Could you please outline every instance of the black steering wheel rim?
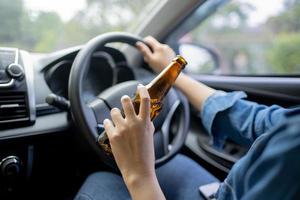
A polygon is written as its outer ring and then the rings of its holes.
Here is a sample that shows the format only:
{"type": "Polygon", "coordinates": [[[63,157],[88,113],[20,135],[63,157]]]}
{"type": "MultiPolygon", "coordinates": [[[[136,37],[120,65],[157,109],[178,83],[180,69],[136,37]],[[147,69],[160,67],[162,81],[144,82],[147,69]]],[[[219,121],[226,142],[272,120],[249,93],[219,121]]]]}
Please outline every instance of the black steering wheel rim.
{"type": "MultiPolygon", "coordinates": [[[[120,42],[128,44],[134,47],[137,41],[143,42],[141,38],[135,36],[127,33],[115,32],[110,32],[98,36],[89,41],[80,51],[77,55],[73,63],[69,79],[69,97],[71,108],[71,114],[79,130],[86,138],[93,149],[100,157],[102,161],[114,168],[116,168],[116,164],[113,159],[106,155],[100,148],[96,142],[96,138],[98,137],[99,133],[97,127],[99,127],[97,121],[93,119],[95,119],[95,114],[87,105],[84,100],[83,91],[83,81],[87,74],[90,62],[90,59],[95,51],[101,47],[108,43],[116,42],[120,42]]],[[[171,149],[168,154],[156,160],[156,167],[157,167],[165,163],[173,157],[179,150],[181,146],[183,146],[188,130],[189,124],[189,105],[186,98],[181,93],[177,91],[178,96],[180,101],[178,106],[182,113],[181,120],[182,125],[180,128],[181,130],[179,136],[175,136],[176,144],[176,148],[171,149]]]]}

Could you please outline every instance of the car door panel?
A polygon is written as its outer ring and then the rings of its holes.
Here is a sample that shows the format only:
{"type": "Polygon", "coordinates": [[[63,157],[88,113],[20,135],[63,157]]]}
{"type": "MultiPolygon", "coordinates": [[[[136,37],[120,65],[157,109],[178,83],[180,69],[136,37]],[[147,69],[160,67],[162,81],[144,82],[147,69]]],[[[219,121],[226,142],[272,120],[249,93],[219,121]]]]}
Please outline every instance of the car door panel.
{"type": "Polygon", "coordinates": [[[274,77],[252,76],[230,76],[200,75],[198,76],[194,76],[195,79],[214,88],[227,91],[236,91],[241,90],[246,92],[248,96],[248,99],[252,100],[256,102],[269,105],[273,104],[277,104],[285,107],[289,107],[298,105],[300,101],[300,78],[296,77],[274,77]]]}

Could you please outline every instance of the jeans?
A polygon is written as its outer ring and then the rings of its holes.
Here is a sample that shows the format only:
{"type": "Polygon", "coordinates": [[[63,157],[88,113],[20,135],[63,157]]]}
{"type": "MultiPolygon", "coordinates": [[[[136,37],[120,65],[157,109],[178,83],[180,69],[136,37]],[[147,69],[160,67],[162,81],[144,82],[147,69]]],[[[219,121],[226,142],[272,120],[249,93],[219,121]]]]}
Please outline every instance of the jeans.
{"type": "MultiPolygon", "coordinates": [[[[166,199],[177,200],[186,200],[203,199],[198,190],[199,186],[207,184],[213,182],[219,182],[219,180],[212,175],[195,162],[189,158],[183,155],[178,155],[167,163],[156,170],[157,177],[162,190],[166,198],[166,199]]],[[[90,175],[86,180],[75,198],[77,200],[110,200],[131,199],[129,193],[123,180],[121,176],[108,172],[97,172],[90,175]]]]}

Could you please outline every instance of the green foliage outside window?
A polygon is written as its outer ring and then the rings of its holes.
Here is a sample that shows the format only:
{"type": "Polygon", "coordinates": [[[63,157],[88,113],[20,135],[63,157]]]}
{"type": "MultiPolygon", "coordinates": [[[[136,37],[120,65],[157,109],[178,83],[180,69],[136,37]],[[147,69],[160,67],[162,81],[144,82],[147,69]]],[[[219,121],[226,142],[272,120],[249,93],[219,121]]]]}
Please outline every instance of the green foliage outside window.
{"type": "Polygon", "coordinates": [[[300,33],[286,33],[276,36],[276,37],[272,44],[272,46],[267,52],[267,56],[268,60],[275,72],[280,73],[291,72],[295,72],[300,74],[300,33]]]}
{"type": "MultiPolygon", "coordinates": [[[[264,22],[253,25],[249,25],[248,21],[256,14],[256,8],[251,1],[237,0],[233,0],[218,9],[216,13],[206,19],[203,23],[199,24],[196,28],[187,34],[191,37],[192,42],[206,46],[216,51],[220,56],[220,66],[217,73],[222,74],[276,74],[300,74],[300,0],[287,0],[283,1],[282,9],[277,11],[274,15],[268,17],[264,22]]],[[[206,72],[202,67],[198,69],[198,73],[212,73],[216,71],[206,72]]],[[[269,6],[270,1],[266,1],[265,6],[269,6]]]]}
{"type": "MultiPolygon", "coordinates": [[[[0,0],[0,46],[5,46],[22,48],[30,51],[39,52],[50,52],[72,46],[83,44],[92,38],[102,33],[110,31],[123,31],[127,30],[138,22],[137,18],[145,7],[151,1],[145,0],[86,0],[86,7],[74,14],[72,18],[67,21],[63,21],[59,15],[55,12],[35,11],[28,10],[25,5],[23,0],[0,0]]],[[[66,4],[64,9],[68,9],[68,5],[66,4]]],[[[61,1],[63,6],[64,1],[61,1]]],[[[42,3],[47,3],[46,1],[42,3]]]]}

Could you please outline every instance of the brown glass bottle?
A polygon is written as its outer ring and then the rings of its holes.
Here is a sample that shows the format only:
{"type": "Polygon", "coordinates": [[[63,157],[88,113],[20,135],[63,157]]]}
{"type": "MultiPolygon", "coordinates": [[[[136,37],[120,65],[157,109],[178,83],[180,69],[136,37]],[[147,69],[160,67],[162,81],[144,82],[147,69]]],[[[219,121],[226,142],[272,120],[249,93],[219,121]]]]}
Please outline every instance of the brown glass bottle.
{"type": "MultiPolygon", "coordinates": [[[[151,120],[154,120],[157,115],[158,115],[162,108],[162,101],[174,83],[181,71],[183,70],[187,63],[185,59],[182,56],[178,55],[172,61],[165,69],[148,84],[147,83],[146,87],[148,90],[150,97],[150,116],[151,120]]],[[[108,154],[112,154],[111,148],[109,142],[106,132],[105,131],[98,137],[98,142],[102,149],[108,154]]],[[[135,94],[135,95],[132,99],[133,104],[136,112],[137,113],[139,112],[140,100],[139,94],[135,94]]],[[[122,109],[122,114],[124,117],[123,111],[122,109]]]]}

